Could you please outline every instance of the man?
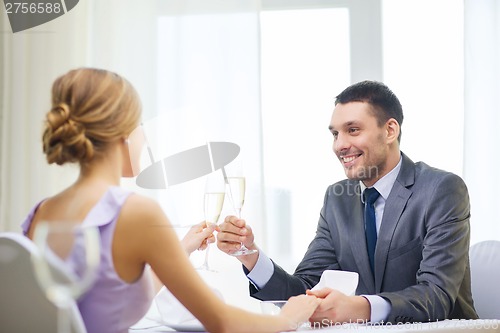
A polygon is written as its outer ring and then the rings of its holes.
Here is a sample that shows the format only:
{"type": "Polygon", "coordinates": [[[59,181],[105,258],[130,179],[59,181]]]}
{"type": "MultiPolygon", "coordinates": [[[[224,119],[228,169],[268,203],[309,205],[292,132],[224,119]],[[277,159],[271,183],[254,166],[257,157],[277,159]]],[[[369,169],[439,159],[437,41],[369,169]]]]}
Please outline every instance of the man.
{"type": "MultiPolygon", "coordinates": [[[[327,190],[315,237],[293,275],[287,273],[260,250],[255,254],[238,257],[250,281],[250,295],[259,299],[283,299],[306,292],[324,299],[311,319],[319,321],[325,318],[333,322],[363,321],[380,322],[423,322],[454,318],[477,319],[471,295],[469,263],[468,255],[470,234],[469,224],[470,210],[467,188],[460,177],[431,167],[422,162],[414,163],[399,150],[403,114],[400,102],[388,87],[379,82],[363,81],[350,86],[337,96],[329,128],[333,136],[333,149],[345,171],[347,179],[331,185],[327,190]],[[308,290],[317,284],[323,271],[329,269],[359,272],[359,282],[355,296],[347,296],[329,288],[313,292],[308,290]],[[375,193],[372,200],[366,193],[375,193]]],[[[217,246],[226,253],[235,252],[241,240],[249,249],[258,249],[250,227],[244,221],[230,215],[221,226],[217,246]]]]}

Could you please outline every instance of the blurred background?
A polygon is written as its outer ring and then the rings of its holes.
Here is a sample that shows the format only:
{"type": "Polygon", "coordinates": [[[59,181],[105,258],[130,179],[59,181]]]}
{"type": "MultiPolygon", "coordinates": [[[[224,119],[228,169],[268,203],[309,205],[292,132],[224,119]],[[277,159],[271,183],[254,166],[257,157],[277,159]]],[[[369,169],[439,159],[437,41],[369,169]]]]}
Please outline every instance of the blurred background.
{"type": "MultiPolygon", "coordinates": [[[[242,151],[234,162],[243,167],[247,182],[247,198],[241,214],[254,229],[259,247],[291,273],[314,235],[327,186],[346,177],[332,151],[332,139],[328,127],[336,95],[352,83],[366,79],[383,81],[395,92],[403,105],[405,115],[401,149],[411,158],[455,173],[463,177],[470,190],[472,243],[487,239],[500,239],[500,221],[495,208],[500,203],[493,192],[500,184],[498,175],[500,135],[498,97],[500,93],[500,8],[496,0],[148,0],[81,0],[75,8],[52,22],[13,34],[4,10],[0,15],[0,231],[16,231],[31,207],[43,198],[52,195],[76,179],[77,167],[47,166],[41,147],[42,123],[50,105],[50,88],[55,78],[76,67],[91,66],[115,71],[130,80],[142,97],[144,126],[155,158],[159,159],[213,141],[229,141],[239,145],[242,151]]],[[[149,190],[138,187],[133,179],[123,180],[123,185],[159,200],[180,236],[193,224],[203,220],[204,177],[162,190],[149,190]]],[[[211,261],[220,268],[237,261],[211,250],[211,261]]],[[[225,207],[221,217],[234,213],[230,207],[225,207]]],[[[202,260],[197,254],[192,261],[202,260]]]]}

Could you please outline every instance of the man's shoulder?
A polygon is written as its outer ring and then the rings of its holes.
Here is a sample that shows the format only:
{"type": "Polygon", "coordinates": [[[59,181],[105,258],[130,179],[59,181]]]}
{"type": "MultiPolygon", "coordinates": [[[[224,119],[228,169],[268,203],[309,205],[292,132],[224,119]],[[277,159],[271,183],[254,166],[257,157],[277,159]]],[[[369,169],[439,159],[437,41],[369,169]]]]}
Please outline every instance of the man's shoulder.
{"type": "Polygon", "coordinates": [[[437,167],[432,166],[422,161],[421,161],[414,163],[414,165],[416,174],[425,176],[430,177],[440,177],[449,176],[454,177],[452,176],[461,177],[454,173],[437,167]]]}
{"type": "Polygon", "coordinates": [[[458,175],[452,172],[435,167],[431,166],[424,162],[420,161],[415,163],[414,162],[415,174],[415,184],[420,184],[424,186],[432,184],[445,184],[453,186],[460,186],[464,185],[463,179],[458,175]]]}

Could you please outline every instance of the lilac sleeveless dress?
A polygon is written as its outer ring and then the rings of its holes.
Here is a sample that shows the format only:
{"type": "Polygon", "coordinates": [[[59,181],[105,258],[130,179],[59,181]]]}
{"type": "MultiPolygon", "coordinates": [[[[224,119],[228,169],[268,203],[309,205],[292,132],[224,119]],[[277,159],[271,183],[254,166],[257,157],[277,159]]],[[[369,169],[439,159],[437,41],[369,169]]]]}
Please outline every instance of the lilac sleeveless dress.
{"type": "MultiPolygon", "coordinates": [[[[141,277],[134,283],[127,283],[118,276],[114,268],[112,257],[112,241],[117,220],[123,204],[131,192],[118,187],[110,187],[108,190],[88,214],[82,224],[92,226],[98,226],[101,238],[101,261],[97,279],[92,288],[80,298],[77,302],[88,333],[117,333],[128,332],[128,328],[144,316],[149,308],[153,298],[153,286],[148,266],[141,277]]],[[[21,227],[26,236],[35,213],[41,202],[31,210],[21,227]]]]}

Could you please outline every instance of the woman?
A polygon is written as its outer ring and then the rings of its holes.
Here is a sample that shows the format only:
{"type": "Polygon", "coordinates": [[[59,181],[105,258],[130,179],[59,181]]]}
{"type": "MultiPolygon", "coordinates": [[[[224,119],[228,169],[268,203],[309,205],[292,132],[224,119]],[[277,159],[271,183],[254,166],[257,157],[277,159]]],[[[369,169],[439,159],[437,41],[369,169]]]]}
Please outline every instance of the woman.
{"type": "Polygon", "coordinates": [[[43,141],[43,149],[50,164],[80,163],[80,174],[76,182],[61,192],[41,202],[33,208],[23,225],[24,232],[30,239],[40,221],[76,220],[99,226],[102,252],[98,278],[95,285],[77,302],[89,333],[127,332],[129,327],[144,315],[149,307],[152,297],[149,273],[145,268],[148,264],[159,279],[173,294],[176,298],[198,318],[209,332],[274,332],[295,329],[300,322],[307,321],[320,301],[313,297],[303,295],[291,298],[279,316],[267,316],[250,313],[223,303],[201,279],[192,267],[187,254],[209,241],[213,241],[212,230],[203,229],[201,225],[191,230],[181,245],[168,219],[155,201],[120,188],[120,178],[133,176],[138,164],[141,143],[137,135],[129,135],[139,126],[141,113],[140,100],[135,90],[128,81],[116,74],[104,70],[81,68],[69,72],[55,80],[52,90],[52,109],[47,113],[43,141]]]}

